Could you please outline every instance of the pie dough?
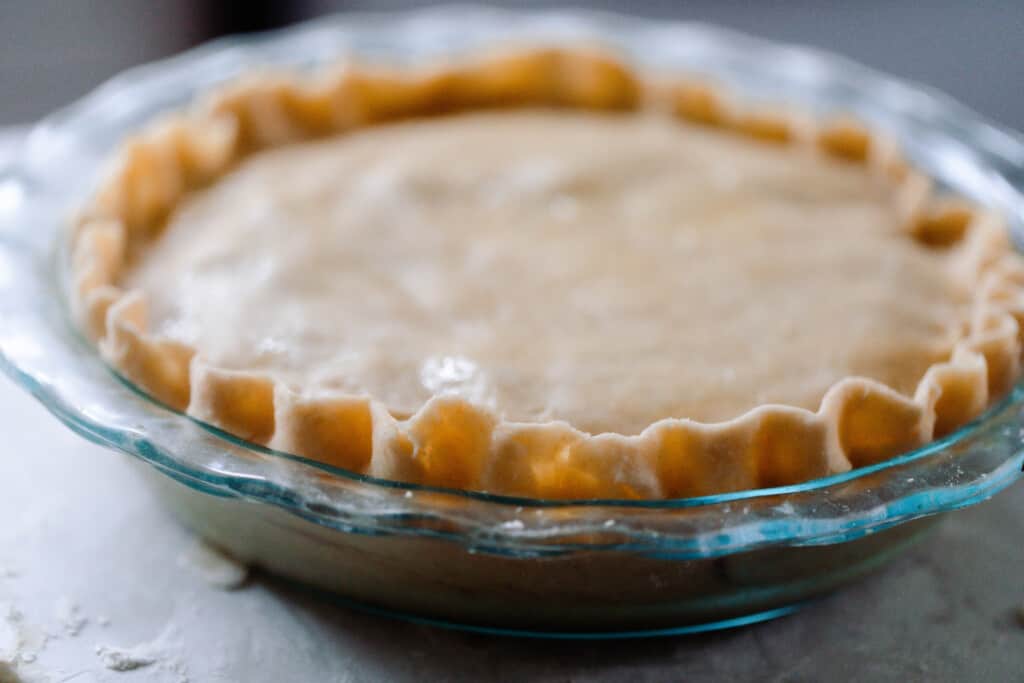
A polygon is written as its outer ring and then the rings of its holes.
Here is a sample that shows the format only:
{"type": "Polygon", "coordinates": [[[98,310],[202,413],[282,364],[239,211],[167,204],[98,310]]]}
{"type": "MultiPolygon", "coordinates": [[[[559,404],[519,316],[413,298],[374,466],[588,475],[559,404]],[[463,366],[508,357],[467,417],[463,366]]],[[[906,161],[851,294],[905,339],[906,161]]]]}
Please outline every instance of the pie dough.
{"type": "Polygon", "coordinates": [[[352,68],[307,79],[260,74],[142,132],[126,146],[72,235],[72,308],[109,363],[160,400],[246,439],[351,470],[408,482],[550,498],[678,497],[793,483],[886,459],[963,425],[1008,389],[1019,373],[1023,270],[998,216],[933,193],[928,179],[908,167],[892,144],[849,120],[824,121],[741,109],[708,85],[647,83],[604,54],[579,50],[532,50],[404,73],[352,68]]]}

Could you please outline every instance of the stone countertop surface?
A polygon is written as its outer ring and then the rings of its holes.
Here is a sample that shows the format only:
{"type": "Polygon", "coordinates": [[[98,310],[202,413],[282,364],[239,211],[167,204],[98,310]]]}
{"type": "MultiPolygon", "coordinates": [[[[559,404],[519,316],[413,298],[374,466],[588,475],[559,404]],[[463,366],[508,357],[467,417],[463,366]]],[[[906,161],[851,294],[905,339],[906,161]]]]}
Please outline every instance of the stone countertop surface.
{"type": "MultiPolygon", "coordinates": [[[[904,681],[1024,681],[1024,621],[1016,614],[1024,605],[1024,484],[1019,484],[986,503],[952,515],[933,533],[886,569],[789,617],[740,629],[695,636],[626,641],[551,641],[499,638],[443,630],[357,613],[258,572],[235,591],[217,585],[233,582],[232,567],[202,562],[202,547],[151,499],[123,456],[86,442],[65,428],[9,380],[0,377],[0,427],[5,439],[0,461],[0,683],[74,682],[339,681],[794,681],[841,680],[904,681]]],[[[0,131],[0,148],[14,137],[0,131]]]]}
{"type": "Polygon", "coordinates": [[[1024,601],[1024,485],[1018,485],[986,503],[951,516],[932,535],[886,569],[791,616],[755,626],[703,635],[628,641],[578,642],[509,639],[454,632],[357,613],[257,572],[237,590],[224,590],[196,560],[196,542],[149,497],[122,455],[96,447],[64,428],[31,398],[5,379],[0,380],[0,424],[6,439],[0,467],[0,658],[9,664],[0,681],[130,681],[527,681],[805,681],[830,680],[1024,681],[1024,628],[1015,614],[1024,601]],[[149,664],[125,672],[117,667],[149,660],[149,664]],[[136,658],[119,661],[115,655],[126,652],[136,658]]]}

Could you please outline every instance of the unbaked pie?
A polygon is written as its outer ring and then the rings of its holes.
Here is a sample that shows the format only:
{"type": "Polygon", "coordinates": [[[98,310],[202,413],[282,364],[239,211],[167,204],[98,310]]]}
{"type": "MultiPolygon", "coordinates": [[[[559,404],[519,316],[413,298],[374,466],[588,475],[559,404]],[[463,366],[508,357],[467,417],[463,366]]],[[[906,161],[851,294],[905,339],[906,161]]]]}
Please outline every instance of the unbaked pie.
{"type": "Polygon", "coordinates": [[[308,76],[256,73],[147,128],[125,144],[71,233],[70,298],[75,317],[113,368],[160,401],[247,440],[356,472],[406,482],[544,498],[667,498],[790,484],[885,460],[957,429],[1006,392],[1020,373],[1023,269],[998,214],[934,192],[931,181],[906,163],[893,143],[852,120],[742,106],[711,85],[644,78],[604,53],[589,49],[530,49],[405,70],[349,66],[308,76]]]}

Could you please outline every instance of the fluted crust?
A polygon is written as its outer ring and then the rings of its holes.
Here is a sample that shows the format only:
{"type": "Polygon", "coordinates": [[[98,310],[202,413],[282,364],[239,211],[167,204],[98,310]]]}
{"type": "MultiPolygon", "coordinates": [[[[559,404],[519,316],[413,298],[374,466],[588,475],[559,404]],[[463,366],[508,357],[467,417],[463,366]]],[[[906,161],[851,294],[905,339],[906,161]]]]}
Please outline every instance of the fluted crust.
{"type": "Polygon", "coordinates": [[[207,97],[187,112],[157,121],[125,144],[71,233],[70,296],[73,314],[110,364],[161,402],[251,441],[349,470],[400,481],[521,496],[562,499],[687,497],[795,483],[882,461],[948,433],[977,416],[993,400],[1005,394],[1019,376],[1024,318],[1024,265],[1012,249],[1000,218],[957,200],[933,197],[931,180],[909,168],[895,145],[848,118],[816,122],[801,114],[742,110],[717,89],[698,82],[653,86],[605,54],[590,50],[534,49],[467,60],[411,73],[348,66],[305,77],[269,73],[254,75],[207,97]],[[972,314],[950,358],[929,368],[911,397],[871,379],[852,377],[839,382],[826,393],[817,412],[783,405],[763,405],[724,423],[705,424],[685,419],[664,419],[634,436],[585,433],[564,422],[512,423],[460,398],[438,395],[404,420],[370,397],[324,392],[320,387],[286,387],[270,375],[212,367],[185,344],[149,332],[143,293],[122,291],[117,284],[129,254],[154,233],[183,194],[214,181],[246,153],[397,118],[478,108],[532,105],[626,110],[656,105],[687,121],[714,126],[766,143],[790,145],[847,160],[893,184],[909,239],[956,250],[951,277],[959,278],[973,291],[972,314]]]}

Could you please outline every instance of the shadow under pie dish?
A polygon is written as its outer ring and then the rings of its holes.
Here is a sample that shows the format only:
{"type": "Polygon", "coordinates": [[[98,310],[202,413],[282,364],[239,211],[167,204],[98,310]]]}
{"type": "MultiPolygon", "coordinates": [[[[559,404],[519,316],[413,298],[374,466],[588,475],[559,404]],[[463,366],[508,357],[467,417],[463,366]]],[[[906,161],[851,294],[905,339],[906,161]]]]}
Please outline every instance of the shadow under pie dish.
{"type": "Polygon", "coordinates": [[[71,306],[80,324],[114,368],[162,402],[249,441],[381,479],[542,499],[678,498],[794,484],[885,460],[953,432],[1006,394],[1020,373],[1023,269],[999,213],[933,190],[932,180],[904,160],[897,145],[853,119],[750,105],[720,87],[672,75],[653,78],[595,47],[541,47],[479,53],[403,69],[349,66],[308,75],[257,73],[209,93],[187,110],[150,124],[123,145],[71,234],[71,306]]]}

